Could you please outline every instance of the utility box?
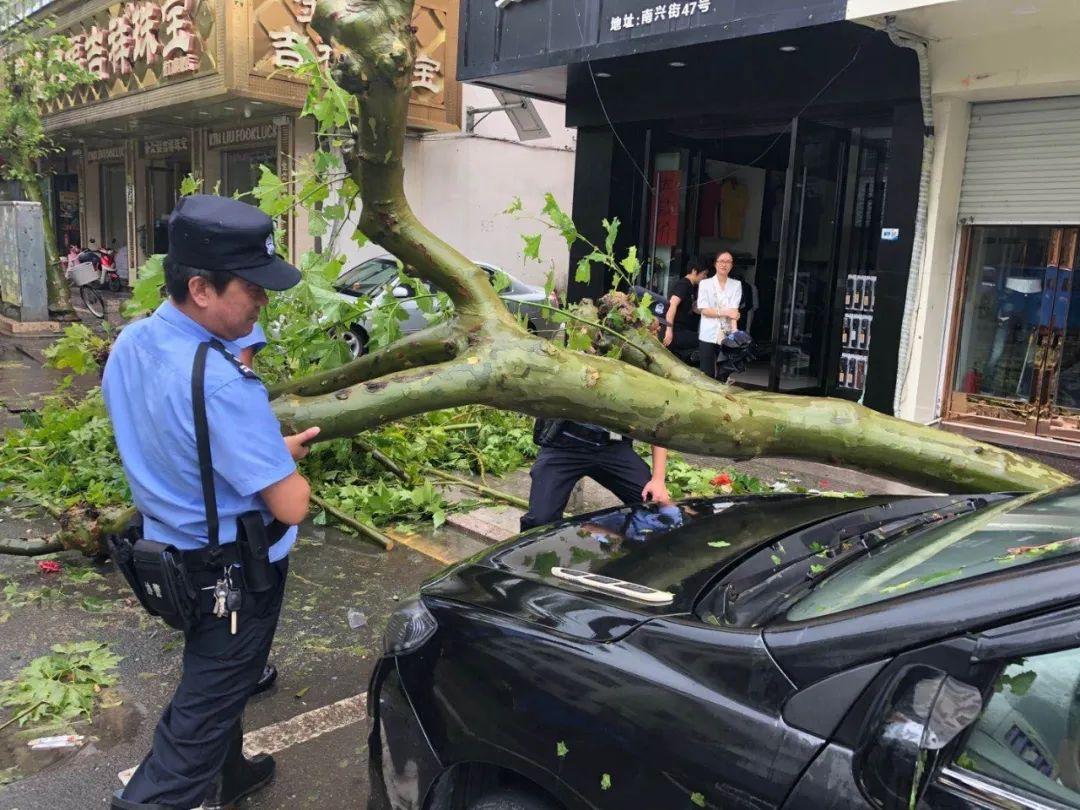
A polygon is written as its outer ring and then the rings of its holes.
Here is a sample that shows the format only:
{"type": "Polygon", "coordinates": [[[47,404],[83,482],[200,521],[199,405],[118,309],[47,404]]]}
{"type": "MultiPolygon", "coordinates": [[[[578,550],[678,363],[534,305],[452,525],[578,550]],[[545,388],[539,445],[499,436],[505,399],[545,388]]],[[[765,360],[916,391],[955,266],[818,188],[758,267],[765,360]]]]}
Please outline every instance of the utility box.
{"type": "Polygon", "coordinates": [[[13,201],[0,201],[0,314],[19,322],[48,321],[48,305],[46,283],[46,264],[41,204],[35,202],[13,201]]]}

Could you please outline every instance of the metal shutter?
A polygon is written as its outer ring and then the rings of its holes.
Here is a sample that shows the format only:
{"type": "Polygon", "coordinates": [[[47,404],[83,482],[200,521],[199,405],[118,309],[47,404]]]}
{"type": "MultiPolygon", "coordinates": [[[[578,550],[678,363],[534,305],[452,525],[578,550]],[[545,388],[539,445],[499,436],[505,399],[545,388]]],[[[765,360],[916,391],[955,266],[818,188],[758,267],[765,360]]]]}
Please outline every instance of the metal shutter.
{"type": "Polygon", "coordinates": [[[960,205],[960,220],[974,224],[1080,224],[1080,96],[1060,98],[973,104],[960,205]]]}

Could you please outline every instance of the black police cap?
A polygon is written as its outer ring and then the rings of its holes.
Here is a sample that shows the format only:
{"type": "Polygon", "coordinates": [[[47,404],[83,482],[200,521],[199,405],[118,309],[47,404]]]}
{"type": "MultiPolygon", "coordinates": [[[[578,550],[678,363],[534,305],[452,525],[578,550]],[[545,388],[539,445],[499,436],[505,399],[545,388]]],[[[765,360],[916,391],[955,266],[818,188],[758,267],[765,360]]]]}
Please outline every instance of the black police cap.
{"type": "Polygon", "coordinates": [[[249,282],[270,290],[285,290],[297,284],[301,278],[300,271],[277,255],[273,237],[273,224],[270,217],[255,207],[232,198],[210,195],[194,195],[181,198],[169,217],[168,226],[169,243],[168,256],[174,262],[191,267],[212,271],[227,271],[249,282]]]}

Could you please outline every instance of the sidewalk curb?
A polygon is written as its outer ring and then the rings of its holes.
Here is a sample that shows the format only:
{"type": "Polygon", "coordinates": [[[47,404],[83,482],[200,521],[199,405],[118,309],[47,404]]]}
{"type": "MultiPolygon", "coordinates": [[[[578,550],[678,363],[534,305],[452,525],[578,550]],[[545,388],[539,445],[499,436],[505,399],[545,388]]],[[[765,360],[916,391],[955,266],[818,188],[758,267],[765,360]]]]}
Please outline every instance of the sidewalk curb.
{"type": "Polygon", "coordinates": [[[515,533],[495,524],[464,512],[463,514],[452,514],[447,516],[447,523],[465,534],[489,544],[498,544],[512,537],[515,533]]]}

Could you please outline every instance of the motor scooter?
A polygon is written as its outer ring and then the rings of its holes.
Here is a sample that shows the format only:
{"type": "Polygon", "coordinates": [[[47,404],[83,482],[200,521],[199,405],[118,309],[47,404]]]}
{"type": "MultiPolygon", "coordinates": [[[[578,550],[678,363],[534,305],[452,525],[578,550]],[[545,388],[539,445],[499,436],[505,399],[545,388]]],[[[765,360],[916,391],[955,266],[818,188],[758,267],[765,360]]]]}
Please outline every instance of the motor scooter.
{"type": "MultiPolygon", "coordinates": [[[[107,248],[97,248],[91,247],[80,252],[76,258],[76,263],[90,262],[98,274],[97,287],[106,288],[113,292],[119,292],[123,286],[123,281],[116,270],[115,261],[115,252],[107,248]]],[[[95,245],[95,239],[90,239],[91,246],[95,245]]]]}

